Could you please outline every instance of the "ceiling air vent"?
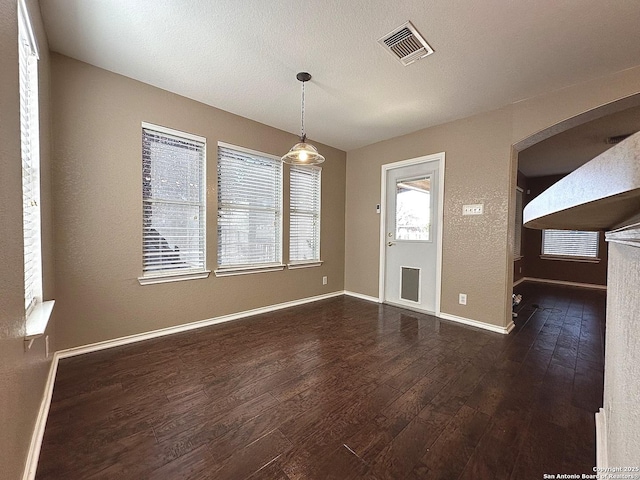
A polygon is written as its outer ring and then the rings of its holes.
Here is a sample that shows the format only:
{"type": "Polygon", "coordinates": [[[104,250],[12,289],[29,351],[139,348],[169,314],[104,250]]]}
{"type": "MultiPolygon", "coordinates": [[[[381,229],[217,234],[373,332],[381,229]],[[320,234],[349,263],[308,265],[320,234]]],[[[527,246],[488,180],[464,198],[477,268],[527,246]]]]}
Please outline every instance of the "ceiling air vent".
{"type": "Polygon", "coordinates": [[[621,135],[609,137],[606,138],[606,144],[615,144],[619,143],[625,139],[632,135],[633,134],[624,134],[626,135],[621,135]]]}
{"type": "Polygon", "coordinates": [[[409,65],[420,59],[432,54],[433,50],[410,22],[407,22],[396,29],[379,39],[378,42],[405,66],[409,65]]]}

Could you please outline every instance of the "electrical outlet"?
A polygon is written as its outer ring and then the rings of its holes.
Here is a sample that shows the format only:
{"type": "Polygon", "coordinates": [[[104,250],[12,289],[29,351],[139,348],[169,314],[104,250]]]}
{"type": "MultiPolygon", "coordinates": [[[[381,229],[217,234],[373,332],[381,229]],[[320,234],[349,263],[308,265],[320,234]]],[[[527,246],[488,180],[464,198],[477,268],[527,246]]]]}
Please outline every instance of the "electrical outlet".
{"type": "Polygon", "coordinates": [[[323,285],[327,285],[328,281],[328,277],[327,276],[323,276],[322,279],[322,283],[323,285]]]}
{"type": "Polygon", "coordinates": [[[519,267],[519,273],[522,273],[522,267],[519,267]]]}
{"type": "Polygon", "coordinates": [[[467,294],[461,293],[459,295],[459,304],[464,305],[468,304],[467,303],[467,294]]]}
{"type": "Polygon", "coordinates": [[[468,205],[463,205],[462,215],[482,215],[484,210],[484,204],[472,204],[468,205]]]}

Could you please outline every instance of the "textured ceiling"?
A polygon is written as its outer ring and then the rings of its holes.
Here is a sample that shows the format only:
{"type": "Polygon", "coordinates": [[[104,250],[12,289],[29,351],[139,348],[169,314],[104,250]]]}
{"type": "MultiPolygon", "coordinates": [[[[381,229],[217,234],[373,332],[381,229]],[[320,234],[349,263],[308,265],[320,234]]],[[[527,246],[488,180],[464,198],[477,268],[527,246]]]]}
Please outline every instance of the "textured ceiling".
{"type": "Polygon", "coordinates": [[[537,0],[533,2],[502,0],[451,1],[309,0],[214,0],[41,0],[41,7],[51,50],[234,113],[294,133],[299,133],[300,85],[294,74],[305,69],[314,76],[307,89],[306,129],[311,139],[347,150],[505,105],[640,64],[640,1],[564,0],[537,0]],[[405,68],[377,43],[377,39],[410,19],[436,53],[405,68]]]}

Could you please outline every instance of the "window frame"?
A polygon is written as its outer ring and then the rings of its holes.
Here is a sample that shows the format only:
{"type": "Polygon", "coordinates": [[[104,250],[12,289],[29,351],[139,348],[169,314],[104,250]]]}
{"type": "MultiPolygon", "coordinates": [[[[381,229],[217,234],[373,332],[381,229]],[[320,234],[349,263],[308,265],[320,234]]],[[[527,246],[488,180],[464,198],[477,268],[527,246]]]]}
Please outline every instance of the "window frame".
{"type": "Polygon", "coordinates": [[[20,130],[22,174],[23,220],[23,245],[25,312],[26,318],[42,300],[43,293],[42,278],[41,219],[40,190],[39,103],[38,67],[39,57],[37,45],[26,6],[20,1],[18,7],[19,90],[20,94],[20,130]]]}
{"type": "MultiPolygon", "coordinates": [[[[207,267],[207,161],[207,142],[205,137],[146,122],[141,122],[140,139],[140,145],[144,149],[144,131],[148,130],[168,137],[172,137],[202,144],[202,177],[201,198],[197,206],[201,208],[202,234],[202,255],[203,261],[202,268],[185,271],[180,271],[180,269],[168,270],[150,273],[146,273],[144,269],[144,244],[141,251],[142,257],[142,276],[138,277],[140,285],[147,285],[163,283],[207,278],[211,271],[207,267]]],[[[146,201],[152,201],[145,198],[143,188],[142,195],[142,238],[144,242],[144,206],[146,201]]],[[[187,202],[171,201],[175,204],[193,206],[193,202],[187,202]]],[[[142,152],[141,161],[144,169],[144,157],[142,152]]],[[[145,179],[141,178],[141,188],[145,179]]]]}
{"type": "Polygon", "coordinates": [[[322,265],[321,254],[321,236],[322,196],[322,167],[310,165],[291,165],[289,169],[289,252],[288,256],[289,262],[286,266],[290,269],[313,267],[322,265]],[[317,212],[313,210],[300,211],[299,213],[304,213],[311,214],[315,220],[315,230],[317,234],[317,255],[312,259],[292,259],[292,244],[293,236],[292,221],[295,213],[291,202],[293,191],[293,175],[298,169],[303,170],[312,170],[317,172],[318,178],[316,188],[314,195],[317,195],[317,212]]]}
{"type": "MultiPolygon", "coordinates": [[[[585,256],[565,254],[545,253],[545,240],[547,231],[559,231],[556,229],[543,229],[541,233],[541,251],[540,258],[542,259],[588,263],[596,263],[600,262],[599,254],[600,246],[600,236],[601,232],[593,232],[589,231],[588,233],[596,233],[595,250],[595,256],[585,256]]],[[[583,233],[586,231],[579,231],[571,230],[570,232],[576,232],[583,233]]],[[[562,230],[560,231],[564,232],[566,231],[562,230]]]]}
{"type": "Polygon", "coordinates": [[[279,177],[279,189],[276,200],[276,212],[278,216],[278,236],[277,240],[278,248],[278,259],[272,262],[249,264],[229,264],[221,265],[219,252],[222,244],[221,239],[221,230],[219,220],[217,223],[217,248],[216,263],[217,267],[214,271],[215,277],[221,277],[278,271],[284,270],[285,266],[283,262],[283,219],[284,215],[283,208],[283,164],[280,157],[248,148],[219,141],[217,151],[217,183],[218,187],[217,198],[217,218],[220,218],[220,213],[223,208],[220,201],[220,171],[221,149],[225,149],[235,151],[241,154],[267,159],[276,165],[279,177]]]}
{"type": "Polygon", "coordinates": [[[27,8],[23,0],[18,0],[17,5],[18,37],[17,36],[18,52],[20,124],[20,143],[21,147],[20,158],[22,172],[21,176],[23,229],[23,264],[24,272],[23,285],[24,289],[25,347],[28,351],[36,338],[44,335],[54,307],[54,300],[44,301],[43,284],[41,211],[41,186],[40,182],[41,160],[40,156],[39,59],[38,47],[27,8]],[[26,118],[36,117],[23,126],[24,111],[26,107],[27,113],[26,118]],[[33,225],[27,229],[27,223],[33,225]],[[25,157],[25,150],[30,153],[25,157]],[[35,92],[33,96],[28,94],[35,92]],[[27,102],[26,106],[23,99],[27,102]]]}

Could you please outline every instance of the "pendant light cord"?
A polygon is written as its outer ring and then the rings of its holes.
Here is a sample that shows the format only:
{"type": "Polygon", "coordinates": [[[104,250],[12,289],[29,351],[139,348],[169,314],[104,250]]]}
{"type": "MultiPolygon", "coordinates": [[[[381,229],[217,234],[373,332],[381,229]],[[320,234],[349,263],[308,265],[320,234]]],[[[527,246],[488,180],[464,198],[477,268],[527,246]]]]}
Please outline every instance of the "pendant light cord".
{"type": "Polygon", "coordinates": [[[305,83],[306,82],[302,81],[302,95],[301,116],[301,141],[304,142],[306,141],[305,127],[304,124],[305,102],[305,83]]]}

